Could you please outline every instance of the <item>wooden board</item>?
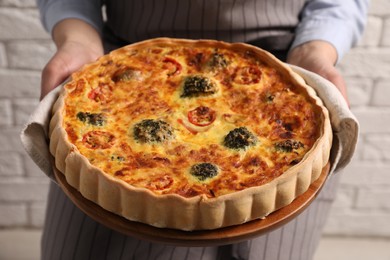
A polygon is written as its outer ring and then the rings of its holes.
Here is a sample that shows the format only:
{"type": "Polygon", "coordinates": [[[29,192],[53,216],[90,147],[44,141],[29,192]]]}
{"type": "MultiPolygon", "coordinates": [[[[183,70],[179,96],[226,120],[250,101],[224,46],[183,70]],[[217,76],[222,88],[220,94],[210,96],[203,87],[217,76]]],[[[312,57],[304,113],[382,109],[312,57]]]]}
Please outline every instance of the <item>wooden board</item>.
{"type": "Polygon", "coordinates": [[[167,244],[179,246],[214,246],[235,243],[254,238],[277,228],[293,219],[305,209],[314,199],[326,181],[329,171],[329,163],[323,170],[320,176],[309,188],[306,192],[297,198],[289,205],[272,213],[264,219],[255,220],[239,225],[212,230],[192,231],[185,231],[155,227],[145,224],[128,220],[104,209],[98,205],[86,199],[75,189],[67,183],[64,175],[55,168],[54,171],[58,183],[66,194],[75,204],[79,208],[86,214],[96,221],[112,229],[127,235],[140,239],[167,244]]]}

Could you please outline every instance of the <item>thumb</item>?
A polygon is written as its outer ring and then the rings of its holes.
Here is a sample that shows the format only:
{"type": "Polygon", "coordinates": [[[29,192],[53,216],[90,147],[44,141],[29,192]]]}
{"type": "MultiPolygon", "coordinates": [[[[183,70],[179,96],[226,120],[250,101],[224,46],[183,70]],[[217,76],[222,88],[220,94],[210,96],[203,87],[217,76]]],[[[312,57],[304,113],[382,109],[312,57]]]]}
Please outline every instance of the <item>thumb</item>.
{"type": "Polygon", "coordinates": [[[58,51],[46,65],[42,71],[41,80],[41,92],[40,101],[52,90],[61,84],[72,72],[69,68],[66,61],[62,58],[60,53],[58,51]]]}

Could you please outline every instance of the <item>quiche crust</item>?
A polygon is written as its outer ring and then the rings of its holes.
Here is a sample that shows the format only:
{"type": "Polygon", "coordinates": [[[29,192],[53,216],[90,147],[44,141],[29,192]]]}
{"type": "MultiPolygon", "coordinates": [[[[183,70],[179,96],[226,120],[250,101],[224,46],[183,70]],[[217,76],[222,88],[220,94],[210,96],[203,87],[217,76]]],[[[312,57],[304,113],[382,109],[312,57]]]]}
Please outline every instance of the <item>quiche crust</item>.
{"type": "Polygon", "coordinates": [[[88,159],[79,152],[76,146],[69,141],[66,131],[63,126],[63,114],[66,92],[63,88],[58,99],[53,108],[53,114],[50,124],[50,151],[55,159],[55,167],[66,176],[66,181],[86,198],[96,203],[106,210],[110,211],[130,220],[144,223],[161,228],[170,228],[189,231],[213,229],[240,224],[256,219],[264,218],[271,213],[289,204],[296,198],[307,190],[311,184],[319,177],[323,168],[328,163],[332,139],[332,132],[328,112],[311,87],[307,86],[303,79],[286,65],[267,52],[252,46],[241,43],[230,44],[221,42],[204,40],[199,41],[163,38],[159,38],[138,43],[132,45],[133,49],[161,42],[171,42],[175,44],[204,44],[218,48],[231,45],[233,49],[251,50],[277,68],[284,76],[289,78],[307,91],[311,99],[322,111],[323,116],[320,136],[309,151],[298,164],[294,165],[281,175],[266,184],[245,189],[213,198],[209,198],[204,195],[200,195],[188,198],[175,194],[156,194],[147,189],[134,187],[104,172],[90,163],[88,159]]]}

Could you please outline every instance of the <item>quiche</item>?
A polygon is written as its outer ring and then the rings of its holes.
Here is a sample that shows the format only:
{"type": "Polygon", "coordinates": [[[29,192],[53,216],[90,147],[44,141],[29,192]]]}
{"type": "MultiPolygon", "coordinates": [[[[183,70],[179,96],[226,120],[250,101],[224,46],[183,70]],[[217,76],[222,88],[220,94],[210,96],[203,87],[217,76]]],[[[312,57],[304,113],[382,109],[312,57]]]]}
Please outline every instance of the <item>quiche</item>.
{"type": "Polygon", "coordinates": [[[77,190],[87,199],[110,211],[130,220],[144,223],[157,227],[185,230],[204,230],[236,225],[264,217],[278,209],[289,204],[309,187],[319,176],[323,167],[328,163],[332,137],[328,112],[312,88],[286,65],[264,50],[242,43],[229,43],[211,40],[194,40],[163,38],[157,38],[126,46],[116,50],[87,65],[72,75],[70,80],[63,85],[59,97],[54,106],[50,127],[50,150],[55,159],[55,167],[65,175],[66,182],[77,190]]]}

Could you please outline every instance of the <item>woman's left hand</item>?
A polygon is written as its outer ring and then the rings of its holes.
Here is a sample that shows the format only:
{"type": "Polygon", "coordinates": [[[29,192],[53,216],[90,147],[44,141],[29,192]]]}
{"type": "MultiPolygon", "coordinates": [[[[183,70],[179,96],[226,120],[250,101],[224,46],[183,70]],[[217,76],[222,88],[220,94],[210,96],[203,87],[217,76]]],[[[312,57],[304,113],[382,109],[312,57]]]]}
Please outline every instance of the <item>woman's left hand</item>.
{"type": "Polygon", "coordinates": [[[347,90],[345,82],[339,71],[334,67],[338,57],[336,49],[329,42],[323,41],[311,41],[298,46],[291,50],[287,58],[287,63],[298,66],[313,72],[323,77],[333,83],[339,90],[348,104],[349,106],[349,102],[347,94],[347,90]]]}

